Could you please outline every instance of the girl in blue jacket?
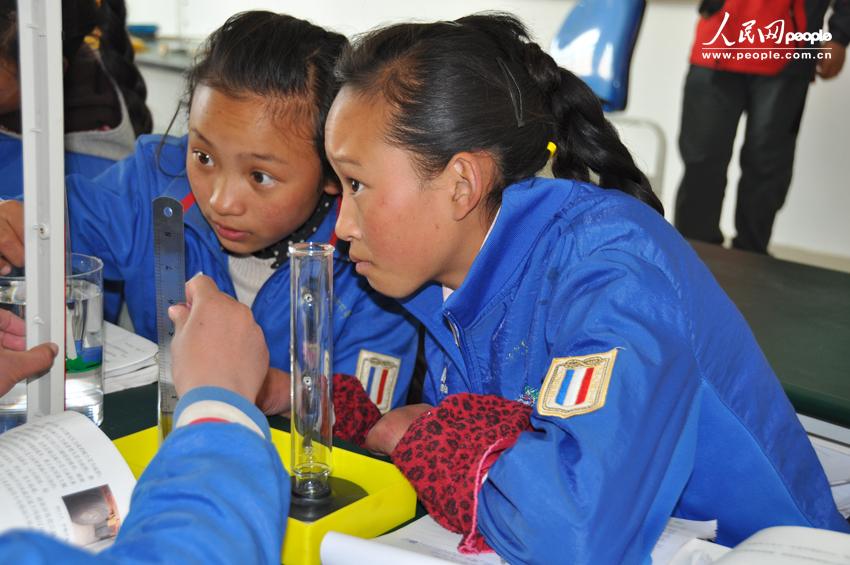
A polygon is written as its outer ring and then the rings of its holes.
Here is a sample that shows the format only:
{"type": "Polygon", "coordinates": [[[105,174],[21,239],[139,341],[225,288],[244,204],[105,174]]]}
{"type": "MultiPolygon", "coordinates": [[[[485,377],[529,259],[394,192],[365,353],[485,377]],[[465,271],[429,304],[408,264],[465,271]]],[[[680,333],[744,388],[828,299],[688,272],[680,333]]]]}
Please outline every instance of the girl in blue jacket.
{"type": "MultiPolygon", "coordinates": [[[[94,177],[118,160],[132,153],[134,141],[138,135],[151,131],[152,121],[150,113],[145,105],[146,90],[144,82],[134,63],[134,57],[126,27],[126,10],[123,0],[66,0],[62,5],[64,90],[65,172],[94,177]],[[96,35],[97,44],[88,42],[96,35]]],[[[23,192],[23,171],[21,133],[18,13],[15,0],[0,0],[0,180],[0,198],[18,197],[23,192]]]]}
{"type": "Polygon", "coordinates": [[[397,24],[361,38],[338,65],[343,86],[329,113],[326,130],[327,154],[345,189],[336,233],[348,243],[356,268],[376,290],[397,298],[427,329],[425,405],[403,407],[382,417],[367,435],[366,446],[389,454],[411,481],[429,512],[443,525],[463,534],[461,551],[494,550],[510,563],[649,563],[651,550],[670,516],[718,521],[718,541],[729,546],[769,525],[792,524],[847,531],[847,525],[835,508],[825,476],[786,396],[743,319],[687,243],[664,221],[661,205],[586,86],[530,41],[523,25],[511,16],[490,14],[431,24],[397,24]],[[534,177],[550,159],[555,180],[534,177]]]}
{"type": "MultiPolygon", "coordinates": [[[[310,241],[337,243],[334,230],[339,204],[339,184],[324,155],[324,120],[338,87],[332,71],[338,55],[347,42],[344,37],[290,16],[254,11],[235,15],[208,38],[188,76],[188,135],[182,138],[141,136],[134,154],[93,179],[70,175],[67,186],[73,249],[103,258],[105,279],[124,281],[125,297],[137,334],[156,340],[154,266],[151,211],[153,198],[166,194],[184,202],[187,274],[202,272],[212,277],[220,288],[250,306],[267,339],[272,367],[258,403],[266,413],[277,413],[289,408],[290,277],[287,250],[289,242],[310,241]]],[[[377,294],[356,273],[346,253],[335,253],[333,371],[359,377],[373,401],[384,411],[404,402],[417,348],[416,325],[395,302],[377,294]]],[[[20,205],[15,202],[0,203],[0,232],[10,218],[20,218],[20,205]]],[[[22,262],[21,248],[8,245],[0,251],[11,263],[22,262]]]]}

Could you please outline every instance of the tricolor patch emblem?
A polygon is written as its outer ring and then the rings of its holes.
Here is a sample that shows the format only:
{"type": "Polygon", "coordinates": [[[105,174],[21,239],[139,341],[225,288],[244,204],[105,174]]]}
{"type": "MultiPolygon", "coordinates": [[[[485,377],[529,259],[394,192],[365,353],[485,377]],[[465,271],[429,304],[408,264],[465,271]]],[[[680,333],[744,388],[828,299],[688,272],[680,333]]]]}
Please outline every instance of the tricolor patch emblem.
{"type": "Polygon", "coordinates": [[[357,376],[371,400],[377,406],[381,413],[385,413],[390,410],[400,367],[401,359],[396,357],[373,352],[366,350],[361,350],[358,358],[357,371],[357,376]]]}
{"type": "Polygon", "coordinates": [[[604,406],[609,382],[617,352],[616,348],[608,352],[576,357],[557,358],[553,359],[540,391],[537,404],[538,412],[543,415],[565,418],[594,411],[604,406]]]}

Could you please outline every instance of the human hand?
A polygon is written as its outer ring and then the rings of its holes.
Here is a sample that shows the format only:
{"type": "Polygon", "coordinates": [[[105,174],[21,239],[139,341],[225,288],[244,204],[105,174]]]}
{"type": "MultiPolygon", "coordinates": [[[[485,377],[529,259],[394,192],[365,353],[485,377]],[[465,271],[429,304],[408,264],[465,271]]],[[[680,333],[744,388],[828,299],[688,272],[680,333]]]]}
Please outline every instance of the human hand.
{"type": "Polygon", "coordinates": [[[14,200],[0,201],[0,275],[8,275],[14,267],[23,267],[24,259],[23,208],[22,203],[14,200]]]}
{"type": "Polygon", "coordinates": [[[421,403],[399,407],[385,414],[371,429],[366,437],[364,447],[376,453],[391,454],[408,429],[420,416],[433,408],[430,404],[421,403]]]}
{"type": "Polygon", "coordinates": [[[262,331],[255,322],[249,308],[218,290],[211,278],[201,275],[197,275],[186,283],[186,295],[187,303],[171,306],[168,313],[175,325],[175,334],[172,344],[172,372],[177,393],[181,396],[193,388],[204,386],[217,386],[233,391],[254,403],[268,371],[269,356],[262,331]]]}
{"type": "Polygon", "coordinates": [[[41,344],[25,352],[25,325],[23,320],[6,310],[0,310],[0,395],[4,395],[17,383],[26,378],[38,375],[49,369],[58,351],[58,347],[52,343],[41,344]]]}
{"type": "Polygon", "coordinates": [[[830,79],[838,75],[841,71],[845,60],[846,52],[846,47],[836,41],[829,41],[824,44],[824,48],[830,53],[830,57],[820,60],[816,66],[816,73],[823,79],[830,79]]]}
{"type": "Polygon", "coordinates": [[[257,397],[256,404],[259,409],[265,414],[270,415],[281,414],[285,412],[289,412],[291,408],[291,378],[289,373],[273,367],[270,367],[257,397]]]}

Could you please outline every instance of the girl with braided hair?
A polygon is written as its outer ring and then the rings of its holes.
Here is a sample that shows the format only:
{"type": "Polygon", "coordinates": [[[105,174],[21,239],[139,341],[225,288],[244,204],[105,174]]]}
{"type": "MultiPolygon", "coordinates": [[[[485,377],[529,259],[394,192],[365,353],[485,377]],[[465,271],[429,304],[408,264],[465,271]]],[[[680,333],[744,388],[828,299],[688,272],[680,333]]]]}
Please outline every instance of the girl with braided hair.
{"type": "MultiPolygon", "coordinates": [[[[136,136],[151,131],[151,116],[145,104],[146,89],[140,74],[133,61],[133,55],[125,27],[126,11],[121,0],[65,0],[62,4],[64,86],[65,174],[79,173],[92,178],[116,161],[132,153],[136,136]],[[100,39],[99,43],[86,40],[93,36],[100,39]]],[[[23,192],[20,99],[18,68],[17,0],[0,0],[0,176],[3,180],[0,190],[0,197],[8,198],[18,196],[23,192]]]]}
{"type": "MultiPolygon", "coordinates": [[[[339,207],[339,183],[324,154],[324,121],[338,88],[333,68],[348,41],[344,36],[290,15],[256,10],[234,14],[206,39],[187,74],[188,135],[180,138],[148,134],[139,138],[134,153],[93,179],[71,174],[66,179],[70,232],[74,250],[98,256],[104,261],[104,279],[123,283],[128,310],[137,334],[156,340],[152,200],[164,194],[183,202],[187,274],[202,272],[212,277],[220,289],[251,307],[267,341],[271,357],[269,373],[257,403],[269,415],[290,410],[290,279],[289,244],[304,242],[337,244],[334,227],[339,207]]],[[[336,435],[358,441],[365,432],[353,415],[362,407],[386,411],[405,402],[416,358],[418,325],[396,302],[374,291],[357,275],[343,244],[334,253],[333,359],[336,435]]],[[[23,263],[22,207],[18,201],[0,202],[0,275],[23,263]]]]}
{"type": "Polygon", "coordinates": [[[436,521],[463,535],[461,551],[493,550],[510,563],[645,563],[668,518],[718,519],[718,542],[730,545],[770,525],[793,524],[847,531],[849,527],[836,510],[824,473],[779,383],[744,320],[684,239],[665,221],[657,197],[608,122],[591,90],[530,41],[524,25],[508,14],[482,14],[447,22],[393,25],[359,37],[337,66],[342,85],[326,122],[326,151],[343,187],[343,201],[335,232],[348,243],[357,271],[378,291],[397,298],[427,328],[425,403],[393,410],[375,422],[365,439],[368,448],[389,454],[411,482],[436,521]],[[554,180],[535,177],[551,158],[554,180]]]}

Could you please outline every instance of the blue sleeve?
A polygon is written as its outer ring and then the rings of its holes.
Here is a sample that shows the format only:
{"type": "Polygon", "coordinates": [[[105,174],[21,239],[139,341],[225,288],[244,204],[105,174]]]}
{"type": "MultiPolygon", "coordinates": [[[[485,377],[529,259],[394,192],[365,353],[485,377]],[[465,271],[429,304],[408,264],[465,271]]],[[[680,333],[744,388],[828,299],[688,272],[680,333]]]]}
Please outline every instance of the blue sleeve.
{"type": "MultiPolygon", "coordinates": [[[[23,198],[23,168],[21,140],[7,135],[0,134],[0,180],[0,199],[23,198]]],[[[65,175],[79,174],[81,178],[93,178],[111,166],[115,162],[104,158],[65,151],[65,175]]],[[[119,282],[106,282],[104,297],[104,316],[108,321],[117,322],[122,300],[122,288],[119,282]]],[[[72,178],[66,184],[74,186],[77,182],[72,178]]],[[[77,251],[84,252],[82,246],[77,251]]]]}
{"type": "Polygon", "coordinates": [[[542,392],[530,419],[534,430],[522,434],[516,444],[496,459],[478,495],[478,529],[492,548],[509,562],[648,563],[651,550],[668,519],[693,466],[700,385],[688,329],[676,291],[657,268],[634,257],[616,252],[601,252],[569,268],[550,303],[563,305],[551,310],[544,335],[553,359],[616,351],[603,407],[591,412],[566,415],[541,415],[542,392]]]}
{"type": "MultiPolygon", "coordinates": [[[[134,490],[128,514],[113,546],[95,555],[36,532],[13,532],[0,537],[0,563],[38,564],[43,563],[279,563],[289,506],[290,483],[274,445],[240,424],[222,423],[202,423],[178,428],[168,438],[141,477],[134,490]]],[[[260,412],[246,401],[227,391],[207,387],[190,397],[182,398],[177,410],[182,410],[188,403],[206,400],[225,401],[241,410],[268,434],[268,424],[260,412]]]]}
{"type": "Polygon", "coordinates": [[[103,157],[68,151],[65,151],[65,175],[78,174],[92,179],[102,173],[117,161],[103,157]]]}
{"type": "MultiPolygon", "coordinates": [[[[22,197],[23,191],[23,164],[22,143],[21,139],[0,132],[0,181],[0,198],[9,199],[22,197]]],[[[78,174],[91,178],[99,174],[113,164],[112,160],[96,156],[66,151],[64,162],[66,175],[78,174]]]]}
{"type": "Polygon", "coordinates": [[[0,180],[0,198],[5,199],[11,199],[22,198],[23,186],[23,173],[22,150],[21,140],[15,137],[0,132],[0,180]]]}
{"type": "Polygon", "coordinates": [[[288,510],[289,483],[275,448],[256,434],[238,424],[207,424],[190,426],[175,430],[137,484],[131,503],[131,510],[114,545],[104,553],[120,562],[182,563],[188,562],[219,563],[271,563],[279,561],[288,510]]]}
{"type": "Polygon", "coordinates": [[[17,531],[0,536],[0,563],[34,564],[113,563],[129,564],[204,563],[279,563],[288,512],[289,482],[278,455],[272,444],[240,424],[194,424],[174,431],[138,482],[131,501],[131,509],[113,546],[96,555],[37,532],[17,531]]]}
{"type": "MultiPolygon", "coordinates": [[[[335,312],[334,372],[356,376],[364,386],[371,399],[383,412],[405,404],[416,360],[418,341],[418,323],[394,300],[381,296],[369,287],[365,279],[353,274],[343,274],[349,290],[337,296],[334,304],[335,312]]],[[[347,263],[348,271],[352,270],[352,265],[347,263]]]]}
{"type": "Polygon", "coordinates": [[[13,563],[17,565],[51,565],[59,563],[72,565],[81,564],[88,564],[111,563],[110,559],[92,554],[80,548],[72,546],[44,534],[33,531],[13,531],[0,536],[0,563],[13,563]]]}
{"type": "MultiPolygon", "coordinates": [[[[131,502],[131,509],[113,546],[100,555],[124,563],[279,563],[289,504],[290,484],[279,455],[271,443],[240,424],[210,423],[191,425],[176,429],[168,438],[137,484],[131,502]]],[[[245,402],[238,406],[256,421],[262,421],[267,433],[265,419],[256,408],[245,402]]]]}
{"type": "Polygon", "coordinates": [[[152,246],[150,224],[151,192],[156,182],[147,159],[153,158],[146,145],[138,144],[136,153],[124,160],[118,162],[94,179],[72,174],[66,180],[72,246],[75,251],[98,256],[104,261],[104,278],[112,280],[125,280],[133,275],[130,271],[139,260],[140,251],[152,246]]]}

